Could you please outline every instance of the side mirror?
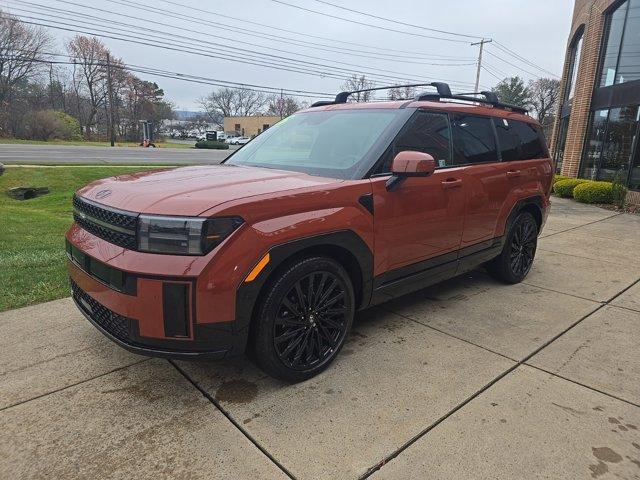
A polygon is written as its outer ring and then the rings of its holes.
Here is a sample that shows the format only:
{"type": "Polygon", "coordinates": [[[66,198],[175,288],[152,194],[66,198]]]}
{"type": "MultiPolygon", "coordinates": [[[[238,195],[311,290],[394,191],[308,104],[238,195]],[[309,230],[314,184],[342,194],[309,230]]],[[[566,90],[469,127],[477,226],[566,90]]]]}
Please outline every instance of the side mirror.
{"type": "Polygon", "coordinates": [[[394,158],[391,169],[392,175],[386,183],[386,187],[388,191],[392,191],[396,189],[405,178],[412,177],[425,177],[434,173],[436,166],[434,158],[429,154],[416,151],[401,151],[394,158]]]}

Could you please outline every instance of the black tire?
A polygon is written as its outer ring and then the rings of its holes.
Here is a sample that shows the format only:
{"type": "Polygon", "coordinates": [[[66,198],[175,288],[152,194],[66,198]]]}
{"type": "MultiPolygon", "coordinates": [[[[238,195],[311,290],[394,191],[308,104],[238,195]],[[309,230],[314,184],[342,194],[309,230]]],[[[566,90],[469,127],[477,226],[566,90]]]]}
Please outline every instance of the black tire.
{"type": "Polygon", "coordinates": [[[538,232],[538,228],[537,223],[533,215],[528,212],[521,212],[512,223],[507,234],[502,252],[499,256],[488,262],[486,266],[488,271],[493,277],[506,283],[513,284],[519,283],[526,277],[530,270],[534,260],[537,246],[538,232]]]}
{"type": "Polygon", "coordinates": [[[339,353],[351,328],[355,310],[355,301],[353,287],[349,276],[342,266],[331,258],[314,256],[296,261],[266,284],[257,309],[250,340],[252,358],[269,375],[290,382],[299,382],[311,378],[326,369],[339,353]]]}

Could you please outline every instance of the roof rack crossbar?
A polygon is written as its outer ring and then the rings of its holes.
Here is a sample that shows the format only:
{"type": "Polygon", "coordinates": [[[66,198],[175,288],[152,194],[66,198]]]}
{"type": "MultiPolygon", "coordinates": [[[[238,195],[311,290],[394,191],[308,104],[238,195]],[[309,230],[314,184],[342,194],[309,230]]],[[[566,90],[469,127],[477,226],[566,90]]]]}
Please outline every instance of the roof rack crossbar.
{"type": "Polygon", "coordinates": [[[311,105],[312,107],[323,106],[334,104],[338,104],[347,103],[348,97],[353,94],[374,91],[384,90],[396,88],[403,88],[427,86],[432,86],[436,88],[439,94],[446,95],[446,94],[450,95],[451,93],[449,87],[446,83],[438,82],[428,83],[410,84],[375,87],[351,91],[345,91],[337,94],[334,101],[319,101],[311,105]]]}
{"type": "Polygon", "coordinates": [[[498,108],[511,110],[520,113],[527,113],[528,109],[521,107],[500,102],[496,93],[491,91],[482,91],[480,92],[471,92],[467,93],[443,95],[441,94],[435,94],[428,92],[416,96],[415,100],[428,100],[437,101],[441,99],[446,99],[466,101],[489,105],[498,108]],[[478,95],[481,95],[485,98],[478,98],[478,95]]]}
{"type": "Polygon", "coordinates": [[[338,93],[333,101],[328,100],[316,102],[310,106],[314,107],[346,103],[348,99],[352,94],[396,88],[401,88],[427,86],[435,87],[437,92],[424,92],[417,95],[413,100],[422,101],[420,100],[438,101],[445,99],[458,100],[478,103],[492,106],[498,108],[510,110],[520,113],[528,113],[527,109],[522,107],[508,104],[500,102],[496,93],[491,91],[486,91],[457,94],[452,94],[451,90],[448,84],[443,82],[432,82],[428,83],[412,84],[377,87],[351,91],[346,91],[338,93]],[[478,98],[479,94],[485,98],[478,98]]]}

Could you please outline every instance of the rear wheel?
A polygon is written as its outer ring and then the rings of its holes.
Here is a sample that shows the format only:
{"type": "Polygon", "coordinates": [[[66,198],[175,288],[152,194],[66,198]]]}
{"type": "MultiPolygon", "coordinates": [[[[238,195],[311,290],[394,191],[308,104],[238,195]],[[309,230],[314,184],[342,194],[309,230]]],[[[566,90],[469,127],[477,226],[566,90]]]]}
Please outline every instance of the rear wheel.
{"type": "Polygon", "coordinates": [[[266,285],[262,301],[257,310],[252,338],[253,356],[261,368],[274,377],[293,382],[303,381],[316,375],[328,367],[340,350],[351,327],[355,310],[353,286],[347,273],[342,266],[330,258],[313,257],[300,260],[290,266],[276,279],[266,285]]]}
{"type": "Polygon", "coordinates": [[[487,269],[492,276],[507,283],[515,284],[520,282],[526,277],[530,270],[534,259],[537,246],[538,230],[537,223],[532,215],[527,212],[522,212],[516,218],[507,234],[504,246],[500,255],[487,264],[487,269]]]}

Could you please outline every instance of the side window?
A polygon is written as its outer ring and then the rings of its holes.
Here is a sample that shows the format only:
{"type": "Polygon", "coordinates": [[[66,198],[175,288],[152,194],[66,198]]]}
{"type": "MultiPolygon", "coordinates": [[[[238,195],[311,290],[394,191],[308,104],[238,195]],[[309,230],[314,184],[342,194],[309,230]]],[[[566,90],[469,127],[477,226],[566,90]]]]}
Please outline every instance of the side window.
{"type": "Polygon", "coordinates": [[[397,153],[407,150],[418,151],[432,155],[438,167],[450,166],[451,162],[448,115],[423,111],[418,111],[411,118],[385,153],[378,168],[376,169],[375,174],[382,174],[390,172],[393,159],[397,153]]]}
{"type": "Polygon", "coordinates": [[[498,143],[501,154],[502,161],[514,161],[520,159],[520,150],[519,152],[520,140],[516,133],[512,127],[513,122],[506,119],[493,117],[493,121],[495,126],[498,139],[498,143]]]}
{"type": "Polygon", "coordinates": [[[454,156],[454,163],[458,165],[474,163],[491,162],[497,162],[498,158],[494,133],[491,118],[465,115],[456,115],[453,120],[452,125],[454,156]]]}
{"type": "Polygon", "coordinates": [[[521,147],[521,152],[520,159],[524,160],[546,158],[549,156],[545,142],[543,139],[544,138],[539,128],[535,125],[519,121],[509,121],[512,128],[519,138],[521,147]]]}

